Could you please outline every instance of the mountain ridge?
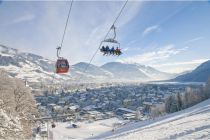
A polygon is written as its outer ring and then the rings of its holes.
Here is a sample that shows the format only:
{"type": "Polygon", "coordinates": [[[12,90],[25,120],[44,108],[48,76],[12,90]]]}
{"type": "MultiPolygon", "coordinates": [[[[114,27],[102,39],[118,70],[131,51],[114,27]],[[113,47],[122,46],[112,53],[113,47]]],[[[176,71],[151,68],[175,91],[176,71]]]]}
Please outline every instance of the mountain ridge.
{"type": "Polygon", "coordinates": [[[50,60],[38,55],[32,53],[22,52],[16,49],[11,48],[4,45],[0,45],[0,68],[5,70],[11,75],[21,79],[24,79],[32,83],[40,83],[40,81],[47,82],[51,82],[53,78],[55,82],[74,82],[79,76],[83,78],[82,82],[101,82],[124,81],[140,81],[159,80],[168,78],[172,75],[159,71],[151,67],[138,64],[128,64],[116,62],[110,62],[105,64],[101,66],[97,66],[92,64],[90,64],[84,62],[80,62],[70,66],[70,73],[57,75],[54,74],[55,68],[55,61],[50,60]],[[88,68],[85,73],[84,70],[88,66],[88,68]]]}
{"type": "Polygon", "coordinates": [[[207,61],[199,65],[197,68],[190,72],[179,76],[171,80],[171,81],[186,82],[207,82],[207,81],[210,77],[210,60],[207,61]]]}

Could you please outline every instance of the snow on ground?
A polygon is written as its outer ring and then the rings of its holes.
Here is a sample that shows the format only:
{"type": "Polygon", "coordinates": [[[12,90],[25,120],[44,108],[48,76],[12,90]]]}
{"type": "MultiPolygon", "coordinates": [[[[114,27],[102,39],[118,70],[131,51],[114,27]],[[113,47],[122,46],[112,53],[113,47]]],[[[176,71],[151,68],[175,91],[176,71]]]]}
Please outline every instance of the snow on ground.
{"type": "Polygon", "coordinates": [[[56,128],[50,129],[50,133],[53,140],[58,140],[63,139],[61,140],[74,139],[100,139],[127,140],[144,139],[142,140],[165,139],[210,139],[210,99],[209,99],[192,107],[176,113],[166,115],[162,117],[157,118],[153,120],[150,120],[138,122],[130,122],[121,120],[114,118],[92,122],[91,123],[87,122],[81,122],[76,124],[80,127],[78,128],[72,128],[70,122],[60,123],[56,123],[56,128]],[[124,125],[120,125],[117,127],[114,126],[114,124],[126,124],[124,125]],[[113,127],[115,131],[113,133],[113,127]]]}
{"type": "Polygon", "coordinates": [[[185,110],[175,113],[167,115],[163,117],[158,118],[155,120],[150,120],[127,125],[123,127],[116,130],[114,135],[110,133],[109,132],[105,133],[99,137],[94,137],[97,139],[102,138],[106,138],[116,140],[121,140],[125,139],[128,140],[143,139],[145,140],[150,139],[148,140],[157,139],[194,139],[210,139],[210,99],[199,104],[185,110]]]}
{"type": "Polygon", "coordinates": [[[113,125],[116,123],[121,123],[125,122],[116,118],[112,118],[110,119],[102,120],[98,121],[90,122],[92,123],[86,122],[81,122],[76,124],[79,125],[79,128],[72,128],[70,123],[67,122],[63,123],[56,123],[56,127],[51,130],[53,134],[53,140],[57,140],[78,139],[89,139],[93,138],[93,137],[101,134],[102,133],[111,131],[113,129],[113,125]]]}

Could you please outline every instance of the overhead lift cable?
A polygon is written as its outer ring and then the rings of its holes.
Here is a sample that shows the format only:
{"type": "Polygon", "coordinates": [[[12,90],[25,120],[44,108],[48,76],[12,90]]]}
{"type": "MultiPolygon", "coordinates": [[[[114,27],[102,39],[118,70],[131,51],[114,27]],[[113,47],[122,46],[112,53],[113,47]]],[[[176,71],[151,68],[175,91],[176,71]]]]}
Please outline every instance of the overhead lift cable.
{"type": "Polygon", "coordinates": [[[60,46],[56,48],[57,50],[57,59],[58,57],[56,64],[56,73],[67,73],[69,70],[69,65],[68,60],[63,58],[64,57],[60,57],[60,52],[63,46],[64,38],[65,40],[66,31],[68,26],[69,18],[70,16],[73,3],[73,0],[72,0],[70,4],[69,10],[67,18],[65,25],[64,31],[62,37],[60,46]]]}
{"type": "Polygon", "coordinates": [[[53,76],[51,84],[55,83],[54,82],[55,77],[56,73],[61,73],[65,72],[63,71],[68,72],[69,66],[67,59],[62,59],[62,57],[60,57],[60,53],[62,46],[63,48],[63,43],[65,38],[66,32],[69,22],[70,15],[72,10],[73,0],[71,0],[71,4],[70,2],[68,13],[67,18],[65,25],[63,34],[61,40],[60,46],[56,48],[57,50],[57,55],[58,59],[56,63],[56,71],[53,76]],[[66,67],[64,67],[65,69],[62,68],[58,69],[59,68],[58,65],[62,63],[63,63],[63,61],[66,67]]]}
{"type": "MultiPolygon", "coordinates": [[[[123,11],[128,1],[129,0],[126,0],[121,9],[114,21],[111,25],[111,26],[104,38],[104,41],[106,39],[112,29],[112,28],[119,18],[123,11]]],[[[87,66],[84,68],[83,73],[85,73],[92,62],[96,55],[98,51],[99,51],[102,44],[102,43],[101,41],[97,49],[91,58],[87,66]]],[[[81,79],[83,76],[82,74],[78,79],[79,80],[75,83],[79,83],[81,79]]]]}
{"type": "Polygon", "coordinates": [[[71,12],[73,3],[73,0],[72,0],[70,5],[68,14],[65,26],[62,38],[60,46],[60,48],[62,48],[65,36],[67,28],[68,25],[71,12]]]}

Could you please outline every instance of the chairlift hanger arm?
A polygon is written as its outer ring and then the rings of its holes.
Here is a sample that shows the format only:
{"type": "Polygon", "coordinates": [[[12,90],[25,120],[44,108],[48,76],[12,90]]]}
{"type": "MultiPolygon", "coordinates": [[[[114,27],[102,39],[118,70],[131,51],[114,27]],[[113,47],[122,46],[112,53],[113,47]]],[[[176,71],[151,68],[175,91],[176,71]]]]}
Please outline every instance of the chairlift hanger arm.
{"type": "Polygon", "coordinates": [[[111,30],[112,28],[114,32],[114,35],[113,40],[115,40],[116,36],[116,28],[114,24],[111,26],[111,30]]]}

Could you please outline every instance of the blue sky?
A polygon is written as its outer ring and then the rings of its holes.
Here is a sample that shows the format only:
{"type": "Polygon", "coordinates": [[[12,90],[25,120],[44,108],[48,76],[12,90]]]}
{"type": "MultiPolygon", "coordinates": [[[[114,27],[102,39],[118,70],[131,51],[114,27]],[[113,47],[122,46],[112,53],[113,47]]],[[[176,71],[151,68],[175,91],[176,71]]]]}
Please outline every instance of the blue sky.
{"type": "MultiPolygon", "coordinates": [[[[177,2],[133,1],[129,1],[125,9],[116,24],[117,30],[117,38],[120,42],[124,52],[122,56],[118,57],[103,57],[99,51],[93,62],[95,65],[101,65],[107,62],[115,61],[127,63],[138,63],[152,66],[162,71],[169,72],[180,72],[193,69],[201,63],[209,59],[210,45],[210,2],[206,1],[199,2],[193,1],[177,2]]],[[[54,60],[56,59],[56,48],[60,43],[64,27],[69,6],[69,2],[51,2],[47,1],[27,2],[4,1],[0,3],[0,43],[20,50],[26,52],[32,52],[54,60]]],[[[74,1],[69,23],[61,54],[68,59],[71,65],[81,61],[88,62],[110,27],[114,19],[125,1],[74,1]]]]}

